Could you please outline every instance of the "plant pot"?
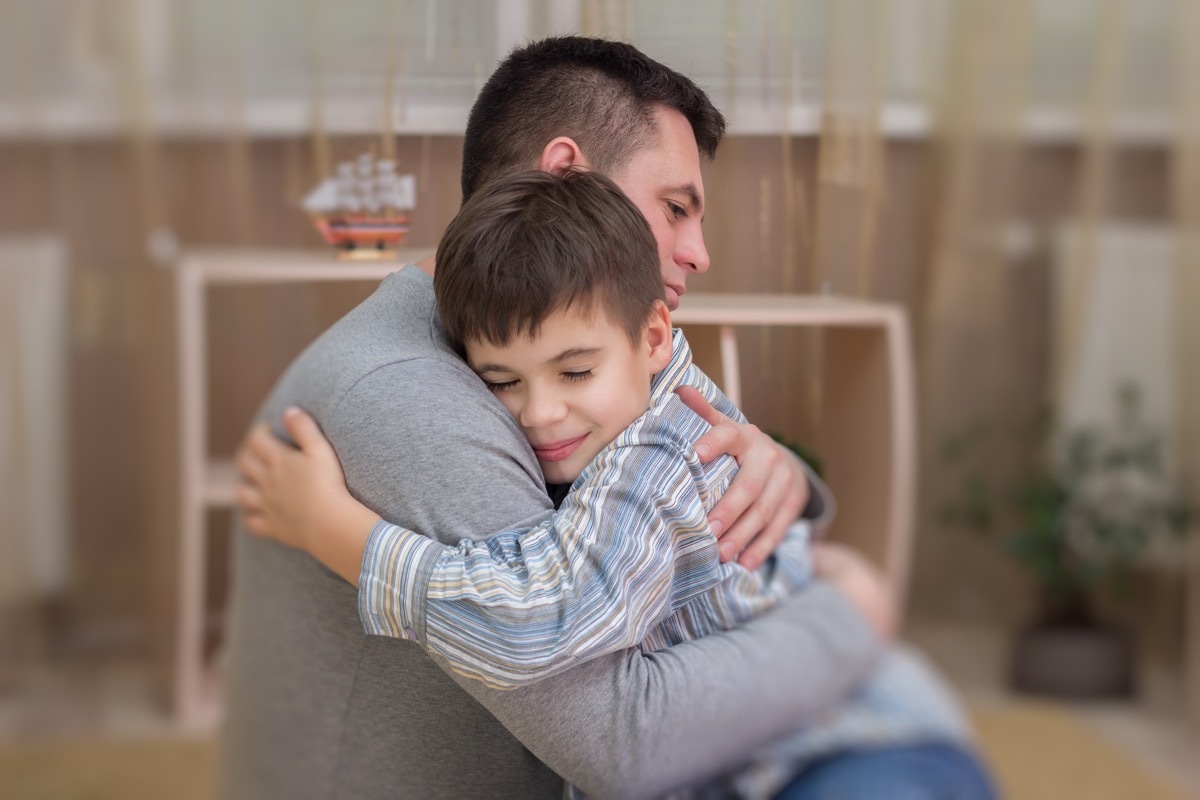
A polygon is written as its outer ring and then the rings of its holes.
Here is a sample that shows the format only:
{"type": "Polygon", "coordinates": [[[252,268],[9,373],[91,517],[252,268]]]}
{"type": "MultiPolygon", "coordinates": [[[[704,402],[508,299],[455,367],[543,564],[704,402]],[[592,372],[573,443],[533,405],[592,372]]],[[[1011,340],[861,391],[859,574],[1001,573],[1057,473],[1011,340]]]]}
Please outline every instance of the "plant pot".
{"type": "Polygon", "coordinates": [[[1067,698],[1086,699],[1125,697],[1132,694],[1134,687],[1134,650],[1132,638],[1127,631],[1113,626],[1097,624],[1051,625],[1042,623],[1029,626],[1020,632],[1015,642],[1011,666],[1011,681],[1014,689],[1027,693],[1067,698]]]}

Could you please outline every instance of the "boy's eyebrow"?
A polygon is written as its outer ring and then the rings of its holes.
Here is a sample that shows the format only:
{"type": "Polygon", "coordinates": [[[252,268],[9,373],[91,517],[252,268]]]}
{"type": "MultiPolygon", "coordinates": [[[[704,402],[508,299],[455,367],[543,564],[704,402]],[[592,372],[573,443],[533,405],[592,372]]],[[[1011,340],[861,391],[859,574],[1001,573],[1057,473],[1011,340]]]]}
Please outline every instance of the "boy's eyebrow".
{"type": "Polygon", "coordinates": [[[511,372],[512,370],[506,366],[494,363],[485,363],[478,365],[472,366],[472,368],[476,373],[491,372],[511,372]]]}
{"type": "Polygon", "coordinates": [[[598,347],[592,347],[590,348],[572,348],[562,352],[550,360],[549,363],[558,363],[580,357],[589,356],[599,353],[602,348],[598,347]]]}

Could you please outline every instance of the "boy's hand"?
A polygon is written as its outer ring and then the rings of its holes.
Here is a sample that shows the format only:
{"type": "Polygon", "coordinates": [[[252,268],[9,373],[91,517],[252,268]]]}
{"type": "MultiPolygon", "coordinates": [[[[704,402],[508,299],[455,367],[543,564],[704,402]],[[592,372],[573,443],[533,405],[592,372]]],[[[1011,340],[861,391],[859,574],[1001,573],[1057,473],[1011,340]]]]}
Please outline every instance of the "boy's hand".
{"type": "Polygon", "coordinates": [[[354,550],[359,538],[364,543],[378,517],[350,495],[336,454],[311,417],[297,408],[288,408],[283,415],[284,426],[296,443],[294,447],[276,438],[265,423],[255,426],[243,441],[235,460],[243,480],[235,495],[244,516],[245,527],[252,533],[306,550],[351,582],[357,582],[363,549],[354,550]]]}
{"type": "Polygon", "coordinates": [[[740,468],[728,490],[709,515],[708,519],[719,542],[721,561],[736,560],[748,569],[754,569],[761,565],[782,540],[789,525],[796,520],[808,500],[809,490],[807,478],[800,464],[781,446],[753,425],[735,422],[714,409],[696,389],[684,386],[675,390],[683,402],[713,427],[696,442],[695,451],[702,462],[706,464],[722,454],[729,454],[737,460],[740,468]]]}

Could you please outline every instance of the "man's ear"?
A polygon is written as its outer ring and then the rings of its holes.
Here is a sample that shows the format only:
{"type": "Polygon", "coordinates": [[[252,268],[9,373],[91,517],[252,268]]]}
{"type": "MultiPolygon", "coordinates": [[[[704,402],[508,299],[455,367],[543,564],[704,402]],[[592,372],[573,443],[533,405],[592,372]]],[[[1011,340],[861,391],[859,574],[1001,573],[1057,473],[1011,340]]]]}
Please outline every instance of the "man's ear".
{"type": "Polygon", "coordinates": [[[568,168],[575,167],[590,168],[590,164],[573,138],[561,136],[550,141],[543,150],[539,159],[538,169],[558,175],[568,168]]]}
{"type": "Polygon", "coordinates": [[[655,305],[650,315],[645,335],[645,341],[649,349],[649,364],[652,372],[656,373],[665,368],[670,361],[673,350],[672,328],[669,310],[664,302],[655,300],[655,305]]]}

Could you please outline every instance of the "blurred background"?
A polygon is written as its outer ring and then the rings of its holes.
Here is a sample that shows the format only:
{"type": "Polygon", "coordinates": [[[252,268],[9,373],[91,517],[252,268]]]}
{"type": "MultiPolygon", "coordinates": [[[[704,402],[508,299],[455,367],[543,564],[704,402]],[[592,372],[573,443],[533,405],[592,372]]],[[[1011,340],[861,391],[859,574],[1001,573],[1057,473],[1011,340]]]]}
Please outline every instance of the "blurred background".
{"type": "MultiPolygon", "coordinates": [[[[293,356],[373,288],[368,280],[273,280],[293,263],[336,265],[299,201],[341,162],[371,151],[417,179],[406,249],[429,252],[458,207],[461,134],[472,99],[500,57],[527,39],[568,31],[625,39],[697,81],[727,115],[730,133],[705,175],[711,272],[694,280],[691,291],[826,294],[905,312],[907,359],[887,362],[891,381],[913,386],[911,459],[895,461],[894,441],[857,445],[867,474],[874,456],[899,465],[912,498],[886,507],[904,518],[905,636],[925,648],[965,693],[1011,797],[1200,797],[1200,772],[1189,762],[1200,744],[1200,559],[1193,529],[1200,504],[1200,74],[1200,5],[1186,0],[350,0],[8,0],[0,5],[0,794],[13,797],[210,796],[228,564],[227,486],[187,459],[192,435],[205,458],[228,459],[265,393],[293,356]],[[1013,654],[1031,622],[1111,625],[1129,635],[1134,692],[1081,700],[1070,685],[1036,697],[1013,689],[1013,654]],[[220,252],[225,277],[197,279],[181,266],[220,252]]],[[[742,405],[750,420],[821,459],[822,423],[833,413],[827,331],[756,326],[739,333],[742,405]]],[[[858,505],[885,501],[858,495],[843,468],[833,489],[858,505]]],[[[867,404],[895,414],[895,393],[867,404]]]]}

